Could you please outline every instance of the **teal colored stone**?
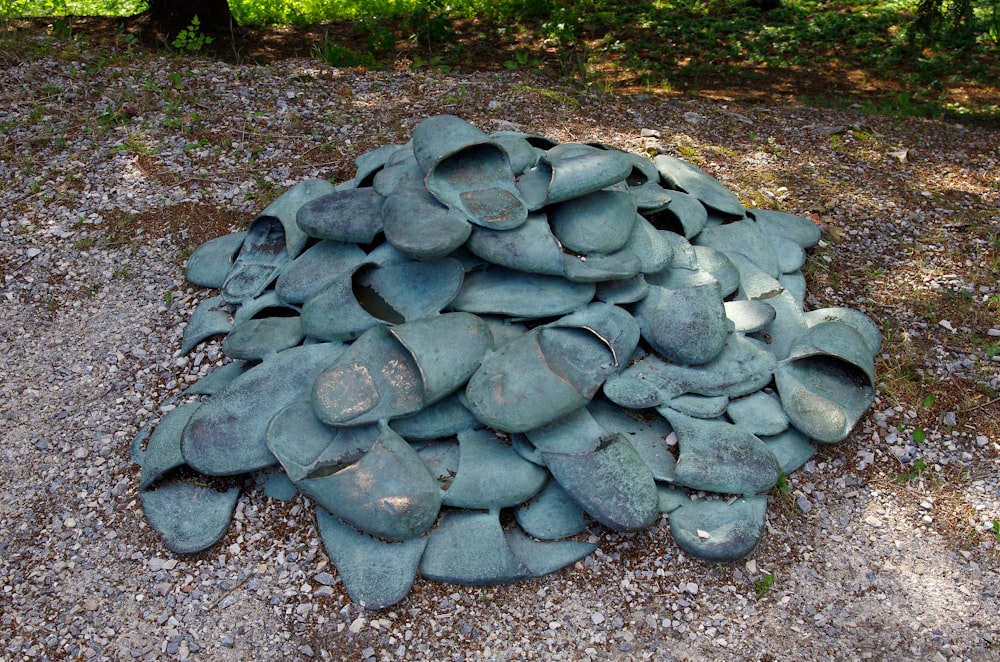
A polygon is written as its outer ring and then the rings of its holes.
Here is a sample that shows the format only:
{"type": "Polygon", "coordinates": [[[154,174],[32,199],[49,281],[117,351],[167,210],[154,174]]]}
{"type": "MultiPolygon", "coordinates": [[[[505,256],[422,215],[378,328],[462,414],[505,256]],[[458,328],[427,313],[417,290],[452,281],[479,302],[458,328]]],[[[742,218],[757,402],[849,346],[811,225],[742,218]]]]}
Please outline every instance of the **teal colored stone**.
{"type": "Polygon", "coordinates": [[[780,467],[774,455],[762,441],[742,428],[723,421],[699,419],[674,413],[669,415],[668,419],[677,434],[680,451],[676,467],[674,483],[693,489],[730,494],[752,495],[767,492],[776,484],[780,473],[780,467]]]}
{"type": "Polygon", "coordinates": [[[580,505],[555,481],[549,481],[542,491],[529,501],[514,509],[514,514],[518,524],[528,535],[541,540],[555,540],[580,534],[588,525],[580,505]]]}
{"type": "Polygon", "coordinates": [[[734,325],[737,334],[749,334],[761,331],[768,327],[774,320],[776,316],[775,309],[763,301],[737,300],[724,302],[724,306],[727,317],[734,325]]]}
{"type": "Polygon", "coordinates": [[[464,214],[442,204],[422,187],[412,186],[397,187],[386,199],[381,211],[383,229],[387,241],[403,254],[418,260],[436,260],[446,257],[464,244],[472,232],[472,226],[464,214]]]}
{"type": "Polygon", "coordinates": [[[762,536],[766,521],[766,495],[740,499],[728,505],[725,500],[706,500],[690,501],[669,514],[670,531],[678,546],[690,555],[713,562],[732,562],[745,557],[753,551],[762,536]]]}
{"type": "Polygon", "coordinates": [[[378,610],[385,609],[403,600],[409,592],[415,580],[419,563],[427,544],[427,538],[413,538],[400,542],[388,542],[377,539],[356,530],[332,516],[321,508],[316,511],[317,526],[326,550],[338,573],[351,600],[366,609],[378,610]]]}
{"type": "Polygon", "coordinates": [[[756,224],[747,218],[713,227],[706,227],[693,241],[696,245],[709,246],[731,257],[735,254],[740,255],[750,260],[766,273],[776,279],[782,271],[779,266],[779,261],[771,244],[756,224]]]}
{"type": "Polygon", "coordinates": [[[676,363],[687,365],[701,365],[717,357],[724,347],[729,330],[729,326],[717,280],[706,274],[706,280],[695,286],[673,289],[651,285],[646,297],[635,305],[633,312],[638,322],[644,339],[663,357],[676,363]]]}

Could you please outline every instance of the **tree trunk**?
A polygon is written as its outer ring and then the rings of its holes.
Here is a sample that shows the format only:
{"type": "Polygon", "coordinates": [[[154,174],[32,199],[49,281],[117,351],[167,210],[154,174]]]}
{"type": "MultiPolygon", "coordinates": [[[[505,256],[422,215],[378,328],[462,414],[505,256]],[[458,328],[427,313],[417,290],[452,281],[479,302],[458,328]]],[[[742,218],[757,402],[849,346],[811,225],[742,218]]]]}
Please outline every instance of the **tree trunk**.
{"type": "Polygon", "coordinates": [[[174,33],[188,26],[195,15],[199,18],[201,29],[210,32],[228,31],[232,18],[228,0],[149,0],[148,11],[149,18],[154,25],[166,32],[174,33]]]}

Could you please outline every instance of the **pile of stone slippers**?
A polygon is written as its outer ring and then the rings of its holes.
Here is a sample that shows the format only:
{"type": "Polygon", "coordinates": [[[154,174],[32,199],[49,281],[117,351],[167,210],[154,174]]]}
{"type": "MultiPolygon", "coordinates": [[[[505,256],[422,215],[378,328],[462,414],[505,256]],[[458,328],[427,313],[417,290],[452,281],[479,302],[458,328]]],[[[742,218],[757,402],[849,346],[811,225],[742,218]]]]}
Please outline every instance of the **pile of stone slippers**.
{"type": "Polygon", "coordinates": [[[686,161],[664,155],[651,159],[598,144],[558,143],[540,136],[506,131],[490,135],[457,117],[442,114],[422,121],[406,145],[388,145],[358,157],[356,177],[337,186],[318,180],[303,181],[280,196],[242,232],[213,239],[196,249],[186,268],[191,283],[221,291],[199,304],[183,332],[183,352],[220,334],[228,362],[164,404],[161,420],[142,429],[132,445],[145,515],[170,550],[194,554],[223,537],[248,474],[263,480],[267,494],[289,498],[297,489],[315,503],[318,531],[351,599],[370,608],[385,608],[406,598],[417,575],[440,582],[486,586],[542,576],[578,561],[596,548],[579,535],[594,525],[625,533],[646,529],[668,512],[670,534],[685,552],[710,561],[731,562],[752,552],[764,531],[767,493],[823,444],[844,440],[874,399],[874,359],[882,338],[871,319],[847,307],[804,311],[806,252],[821,236],[810,220],[778,211],[747,209],[716,180],[686,161]]]}

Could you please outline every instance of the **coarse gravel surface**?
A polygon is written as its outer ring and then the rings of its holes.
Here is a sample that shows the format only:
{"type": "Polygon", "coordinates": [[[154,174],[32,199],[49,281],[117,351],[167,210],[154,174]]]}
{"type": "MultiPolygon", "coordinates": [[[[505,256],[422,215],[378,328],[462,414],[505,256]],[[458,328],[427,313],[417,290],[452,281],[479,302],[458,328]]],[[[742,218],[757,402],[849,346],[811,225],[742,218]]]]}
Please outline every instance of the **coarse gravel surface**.
{"type": "Polygon", "coordinates": [[[0,56],[0,660],[311,660],[899,659],[1000,660],[1000,285],[1000,128],[993,126],[867,115],[858,108],[820,109],[779,98],[766,105],[734,98],[597,94],[517,71],[486,73],[421,69],[378,72],[337,69],[306,58],[240,65],[144,52],[105,52],[35,34],[0,56]],[[141,425],[161,414],[159,403],[225,361],[218,343],[207,342],[185,357],[179,351],[182,329],[197,303],[213,293],[185,283],[183,261],[200,242],[245,226],[276,195],[306,177],[346,180],[357,155],[388,142],[405,142],[421,118],[454,113],[489,131],[514,128],[566,141],[592,141],[688,159],[717,177],[749,206],[772,207],[808,216],[824,226],[824,239],[807,264],[809,308],[843,305],[864,310],[885,328],[876,404],[847,441],[823,449],[770,497],[766,536],[750,559],[725,566],[686,557],[671,540],[665,516],[648,531],[624,536],[594,527],[587,534],[600,550],[573,567],[540,580],[500,587],[458,587],[418,580],[410,596],[390,610],[369,613],[349,601],[316,533],[311,506],[302,495],[287,503],[266,498],[256,475],[241,498],[231,530],[217,546],[195,556],[171,555],[144,521],[128,446],[141,425]]]}

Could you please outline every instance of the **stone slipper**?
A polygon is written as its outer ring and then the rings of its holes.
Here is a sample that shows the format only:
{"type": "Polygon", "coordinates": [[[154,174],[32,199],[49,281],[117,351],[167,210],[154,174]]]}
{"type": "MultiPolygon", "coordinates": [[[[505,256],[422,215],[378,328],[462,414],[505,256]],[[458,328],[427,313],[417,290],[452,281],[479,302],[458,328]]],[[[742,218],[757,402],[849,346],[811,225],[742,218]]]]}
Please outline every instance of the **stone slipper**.
{"type": "Polygon", "coordinates": [[[278,277],[282,269],[305,249],[309,236],[296,224],[296,216],[301,207],[314,199],[334,191],[334,186],[325,180],[306,180],[291,188],[268,206],[251,223],[238,254],[221,287],[221,294],[224,300],[231,303],[239,303],[257,297],[278,277]]]}
{"type": "Polygon", "coordinates": [[[686,394],[710,397],[738,398],[756,392],[771,382],[777,362],[762,344],[737,334],[730,334],[721,352],[712,362],[698,366],[689,366],[666,362],[660,356],[650,355],[636,357],[629,367],[608,379],[603,386],[604,395],[615,404],[631,409],[641,409],[655,407],[672,407],[675,401],[686,394]]]}
{"type": "Polygon", "coordinates": [[[403,600],[409,592],[415,580],[420,561],[427,544],[428,537],[416,537],[400,542],[387,542],[365,534],[346,524],[330,514],[324,508],[316,508],[317,527],[327,552],[338,573],[351,600],[366,609],[379,610],[388,608],[403,600]]]}
{"type": "MultiPolygon", "coordinates": [[[[637,531],[649,527],[659,515],[657,488],[652,472],[639,454],[622,433],[609,433],[605,430],[605,435],[597,441],[601,444],[594,450],[580,453],[542,452],[546,466],[555,480],[585,512],[604,525],[616,531],[637,531]]],[[[573,425],[566,431],[572,433],[573,425]]]]}
{"type": "Polygon", "coordinates": [[[697,365],[708,363],[721,352],[730,330],[718,281],[706,272],[671,269],[666,272],[684,272],[688,275],[681,284],[674,277],[667,288],[658,284],[666,281],[658,274],[646,275],[649,289],[646,297],[635,305],[633,311],[645,340],[663,357],[680,364],[697,365]]]}
{"type": "Polygon", "coordinates": [[[545,487],[532,499],[514,509],[515,518],[518,524],[528,535],[541,540],[556,540],[576,535],[585,530],[587,526],[587,521],[583,510],[575,500],[554,480],[549,480],[545,487]]]}
{"type": "Polygon", "coordinates": [[[446,257],[462,246],[469,237],[474,226],[469,223],[464,214],[441,203],[421,186],[399,186],[387,197],[381,211],[381,221],[386,240],[401,253],[416,260],[435,260],[446,257]]]}
{"type": "Polygon", "coordinates": [[[419,571],[422,576],[433,581],[465,585],[494,585],[543,576],[576,562],[594,551],[596,545],[575,541],[540,542],[531,540],[516,528],[505,531],[499,520],[499,511],[446,510],[436,527],[428,535],[426,548],[420,562],[419,571]]]}
{"type": "Polygon", "coordinates": [[[233,233],[212,239],[202,244],[191,254],[186,264],[186,276],[189,282],[202,287],[213,288],[221,288],[244,241],[247,233],[245,231],[233,233]]]}
{"type": "Polygon", "coordinates": [[[382,221],[381,210],[385,199],[372,188],[354,188],[334,191],[310,201],[298,210],[296,218],[298,226],[311,237],[350,243],[370,244],[382,230],[382,221]]]}
{"type": "Polygon", "coordinates": [[[308,299],[302,306],[302,330],[308,336],[320,339],[346,341],[353,340],[372,327],[385,324],[399,324],[436,315],[459,294],[464,279],[464,269],[459,261],[449,258],[430,262],[414,261],[399,254],[390,245],[382,245],[363,264],[342,274],[331,283],[308,299]]]}
{"type": "Polygon", "coordinates": [[[360,426],[349,431],[330,429],[308,412],[308,403],[295,403],[274,417],[267,430],[268,443],[297,488],[333,515],[360,531],[385,540],[402,541],[421,536],[435,523],[441,503],[441,492],[438,483],[414,448],[387,426],[360,426]]]}
{"type": "Polygon", "coordinates": [[[183,331],[181,346],[182,353],[187,354],[200,343],[214,336],[228,334],[233,325],[228,308],[221,296],[214,296],[201,301],[191,315],[183,331]]]}
{"type": "Polygon", "coordinates": [[[537,201],[529,207],[532,211],[542,206],[571,200],[625,181],[632,171],[632,162],[623,152],[579,143],[563,143],[548,149],[542,156],[537,166],[519,179],[518,184],[526,200],[537,201]]]}
{"type": "Polygon", "coordinates": [[[275,292],[282,301],[291,304],[301,304],[345,273],[357,268],[366,261],[367,255],[357,244],[326,240],[322,240],[306,250],[287,267],[278,278],[275,285],[275,292]]]}
{"type": "Polygon", "coordinates": [[[171,551],[186,554],[199,552],[215,544],[227,531],[241,490],[237,485],[221,491],[195,481],[172,477],[172,472],[185,466],[186,462],[181,451],[181,433],[200,404],[196,403],[178,406],[164,415],[149,440],[144,454],[139,486],[143,510],[150,524],[171,551]]]}
{"type": "Polygon", "coordinates": [[[844,440],[874,400],[874,367],[871,348],[864,336],[851,326],[838,321],[830,321],[813,325],[793,343],[787,359],[779,362],[775,374],[775,383],[786,413],[794,426],[808,437],[820,442],[832,443],[844,440]]]}
{"type": "Polygon", "coordinates": [[[669,525],[671,533],[678,546],[690,555],[713,562],[726,563],[744,558],[752,552],[762,537],[766,522],[766,495],[737,499],[733,504],[721,499],[689,501],[669,513],[669,525]]]}
{"type": "Polygon", "coordinates": [[[561,316],[585,306],[594,296],[597,287],[591,282],[573,282],[561,277],[525,273],[498,266],[488,266],[465,274],[461,289],[450,305],[452,309],[478,314],[501,315],[517,319],[535,319],[561,316]]]}
{"type": "Polygon", "coordinates": [[[674,483],[691,489],[748,496],[767,492],[777,483],[780,473],[780,463],[765,443],[741,427],[722,420],[711,420],[693,417],[669,411],[664,414],[676,433],[680,450],[675,469],[674,483]]]}
{"type": "Polygon", "coordinates": [[[514,173],[507,153],[500,143],[494,142],[481,130],[455,116],[439,115],[424,120],[414,130],[412,142],[414,156],[426,174],[424,182],[427,190],[444,205],[461,211],[471,223],[495,229],[509,229],[519,226],[526,220],[528,210],[515,184],[514,173]]]}
{"type": "Polygon", "coordinates": [[[719,182],[696,166],[675,157],[664,155],[654,157],[653,162],[667,187],[691,194],[707,207],[729,216],[742,217],[746,211],[736,196],[719,182]]]}
{"type": "Polygon", "coordinates": [[[204,474],[225,476],[249,472],[276,464],[277,460],[267,447],[266,438],[267,425],[272,417],[291,403],[308,398],[316,377],[344,351],[344,345],[337,343],[324,343],[297,347],[280,352],[243,373],[214,395],[195,412],[184,430],[181,442],[183,455],[188,465],[204,474]]]}
{"type": "Polygon", "coordinates": [[[480,318],[466,313],[448,313],[392,327],[376,326],[365,332],[327,369],[316,379],[312,392],[312,401],[318,418],[329,425],[359,425],[388,420],[414,413],[452,393],[462,386],[479,366],[482,358],[494,345],[488,326],[480,318]]]}
{"type": "Polygon", "coordinates": [[[618,371],[636,348],[639,337],[638,324],[625,310],[608,304],[594,303],[553,323],[535,329],[499,347],[496,352],[486,356],[469,381],[466,393],[470,410],[487,426],[507,432],[524,432],[554,421],[585,406],[607,378],[618,371]]]}

